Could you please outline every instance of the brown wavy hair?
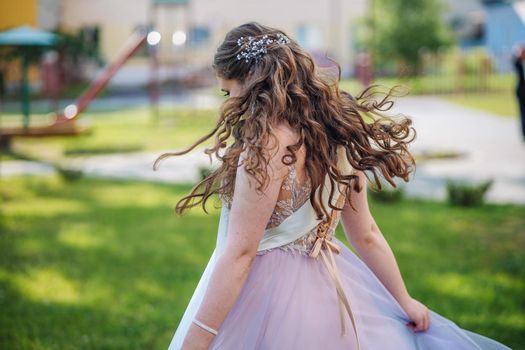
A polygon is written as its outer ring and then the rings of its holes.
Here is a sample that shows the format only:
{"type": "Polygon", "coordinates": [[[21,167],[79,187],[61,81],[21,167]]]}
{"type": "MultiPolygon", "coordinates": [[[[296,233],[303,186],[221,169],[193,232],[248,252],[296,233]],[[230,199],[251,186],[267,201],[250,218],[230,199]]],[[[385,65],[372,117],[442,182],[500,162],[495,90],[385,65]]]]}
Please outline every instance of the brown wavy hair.
{"type": "Polygon", "coordinates": [[[336,182],[346,185],[345,192],[352,208],[350,190],[361,191],[357,174],[343,175],[337,168],[337,147],[341,145],[345,147],[347,159],[354,169],[373,172],[376,185],[381,190],[378,172],[395,188],[393,177],[400,177],[407,183],[410,172],[415,170],[415,160],[408,150],[408,145],[415,137],[415,132],[411,119],[403,115],[389,116],[383,114],[393,106],[392,98],[401,90],[396,87],[384,92],[374,85],[367,88],[356,97],[340,89],[341,69],[339,64],[332,60],[338,68],[338,79],[334,81],[324,76],[309,54],[291,37],[288,44],[271,43],[267,47],[267,53],[262,56],[259,62],[235,59],[245,46],[238,47],[238,38],[251,36],[257,39],[265,35],[274,39],[278,33],[286,35],[283,31],[254,22],[248,22],[230,30],[216,52],[212,66],[218,76],[224,79],[235,79],[244,84],[240,96],[228,98],[220,107],[218,121],[212,130],[183,151],[164,153],[157,158],[153,166],[155,171],[161,159],[188,153],[198,145],[215,135],[215,144],[204,151],[207,155],[215,154],[222,164],[208,176],[194,186],[189,194],[180,199],[175,208],[177,214],[182,214],[184,210],[200,204],[207,214],[205,203],[212,194],[232,201],[237,167],[243,164],[249,176],[255,179],[261,192],[268,182],[268,154],[265,148],[270,137],[275,139],[274,126],[285,121],[300,135],[298,143],[286,147],[289,153],[282,158],[283,164],[293,164],[296,160],[295,153],[304,142],[306,149],[305,169],[313,185],[310,200],[320,220],[329,214],[321,200],[323,186],[327,173],[330,179],[329,207],[341,211],[332,203],[336,182]],[[244,151],[246,155],[240,162],[240,156],[244,151]],[[224,155],[218,152],[225,147],[224,155]],[[233,139],[228,146],[231,135],[233,139]],[[410,138],[410,130],[414,132],[410,138]]]}

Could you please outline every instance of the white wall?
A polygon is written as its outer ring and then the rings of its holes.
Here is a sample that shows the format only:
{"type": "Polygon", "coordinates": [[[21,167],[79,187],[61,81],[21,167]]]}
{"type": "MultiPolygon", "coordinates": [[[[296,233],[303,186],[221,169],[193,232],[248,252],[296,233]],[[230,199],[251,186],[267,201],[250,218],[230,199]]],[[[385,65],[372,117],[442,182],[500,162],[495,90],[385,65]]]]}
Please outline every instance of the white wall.
{"type": "MultiPolygon", "coordinates": [[[[159,7],[153,12],[149,0],[62,0],[61,23],[65,28],[75,29],[90,25],[98,25],[100,29],[100,42],[103,55],[108,61],[115,57],[127,38],[138,25],[146,25],[153,17],[163,37],[160,53],[161,61],[169,65],[177,64],[173,61],[183,56],[187,65],[211,65],[214,52],[228,30],[245,22],[254,21],[281,29],[309,49],[318,49],[326,52],[341,64],[345,75],[351,70],[354,53],[351,47],[354,39],[351,29],[354,22],[366,12],[367,0],[235,0],[192,0],[187,7],[159,7]],[[178,29],[188,29],[192,24],[206,26],[211,32],[210,40],[202,47],[186,49],[184,56],[178,55],[179,48],[175,48],[171,43],[171,33],[178,29]]],[[[143,67],[149,63],[143,59],[133,59],[126,65],[143,67]]]]}

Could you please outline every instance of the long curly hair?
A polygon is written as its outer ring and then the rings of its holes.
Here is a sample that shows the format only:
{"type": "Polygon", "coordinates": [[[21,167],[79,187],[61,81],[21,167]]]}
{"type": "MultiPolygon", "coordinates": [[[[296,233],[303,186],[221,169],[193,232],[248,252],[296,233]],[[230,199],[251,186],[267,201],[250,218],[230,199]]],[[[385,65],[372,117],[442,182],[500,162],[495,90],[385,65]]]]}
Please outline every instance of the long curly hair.
{"type": "Polygon", "coordinates": [[[176,213],[180,215],[187,209],[200,204],[207,214],[205,203],[211,195],[217,194],[223,199],[232,200],[237,167],[243,165],[247,174],[257,182],[256,191],[262,191],[268,180],[268,153],[265,149],[270,137],[275,139],[274,126],[286,121],[300,136],[297,143],[286,147],[288,152],[282,159],[283,163],[289,165],[297,160],[295,153],[304,143],[306,148],[305,168],[313,186],[310,199],[319,219],[327,218],[329,214],[322,201],[323,184],[328,173],[331,185],[328,203],[331,209],[342,210],[332,203],[336,182],[345,185],[345,194],[350,200],[351,207],[356,210],[351,201],[350,190],[361,191],[358,174],[342,174],[337,167],[337,148],[342,145],[345,149],[348,161],[354,169],[373,172],[376,185],[381,190],[378,171],[393,187],[397,187],[392,177],[399,177],[408,183],[410,171],[415,170],[415,160],[406,147],[415,137],[415,133],[411,119],[403,115],[389,116],[383,114],[393,106],[392,96],[399,95],[396,87],[381,93],[374,84],[355,97],[339,89],[341,69],[338,63],[330,59],[338,67],[338,80],[326,78],[309,54],[292,38],[286,46],[275,42],[267,45],[267,51],[257,63],[236,57],[244,48],[238,45],[238,38],[251,36],[257,39],[265,35],[275,39],[278,34],[287,35],[283,31],[254,22],[248,22],[230,30],[216,52],[212,66],[219,78],[237,80],[243,84],[241,95],[227,99],[220,107],[218,121],[212,130],[183,151],[164,153],[157,158],[153,166],[155,171],[161,160],[167,157],[185,154],[215,135],[215,144],[204,151],[210,158],[213,153],[222,164],[208,176],[194,186],[190,193],[177,202],[176,213]],[[218,151],[225,148],[223,155],[218,151]],[[410,130],[414,132],[410,138],[410,130]]]}

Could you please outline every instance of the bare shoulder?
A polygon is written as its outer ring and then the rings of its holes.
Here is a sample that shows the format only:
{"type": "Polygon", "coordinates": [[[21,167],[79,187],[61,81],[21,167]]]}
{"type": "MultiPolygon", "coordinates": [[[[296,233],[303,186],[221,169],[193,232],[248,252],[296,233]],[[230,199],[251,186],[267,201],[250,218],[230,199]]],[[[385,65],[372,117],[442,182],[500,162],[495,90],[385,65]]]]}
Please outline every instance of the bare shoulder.
{"type": "Polygon", "coordinates": [[[292,145],[297,142],[298,136],[297,132],[285,122],[279,124],[274,126],[271,126],[272,132],[275,137],[268,140],[268,149],[272,150],[272,155],[279,155],[281,156],[289,152],[286,149],[287,146],[292,145]]]}
{"type": "Polygon", "coordinates": [[[282,161],[289,152],[286,147],[297,142],[297,133],[286,123],[281,123],[277,125],[270,126],[274,137],[269,137],[265,149],[266,156],[270,166],[269,171],[275,176],[279,178],[285,177],[288,171],[288,166],[282,161]]]}
{"type": "Polygon", "coordinates": [[[292,128],[287,122],[282,122],[272,127],[272,129],[275,135],[278,139],[280,145],[283,145],[287,146],[293,144],[297,141],[298,135],[297,131],[292,128]]]}

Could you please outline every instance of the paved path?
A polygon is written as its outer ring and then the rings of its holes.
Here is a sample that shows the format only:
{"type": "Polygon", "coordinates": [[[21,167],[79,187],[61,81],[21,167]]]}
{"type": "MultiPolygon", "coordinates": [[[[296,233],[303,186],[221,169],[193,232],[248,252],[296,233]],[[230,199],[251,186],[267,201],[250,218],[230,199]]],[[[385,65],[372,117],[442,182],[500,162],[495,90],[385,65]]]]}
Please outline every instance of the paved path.
{"type": "Polygon", "coordinates": [[[120,178],[124,179],[128,178],[171,183],[196,183],[200,178],[199,167],[203,167],[218,166],[217,160],[213,158],[211,164],[209,157],[203,153],[204,148],[200,148],[182,156],[177,156],[164,159],[156,171],[153,170],[153,164],[162,151],[154,152],[143,152],[123,155],[117,154],[92,157],[78,157],[72,160],[70,166],[83,169],[86,174],[93,176],[120,178]]]}
{"type": "Polygon", "coordinates": [[[493,202],[509,202],[525,204],[525,144],[522,140],[518,118],[501,118],[488,113],[458,106],[435,97],[416,97],[399,99],[395,112],[401,112],[412,117],[417,134],[411,149],[416,152],[441,150],[459,152],[464,156],[456,159],[432,160],[418,163],[413,179],[407,188],[409,193],[439,198],[446,198],[445,179],[466,180],[476,183],[490,178],[496,180],[487,194],[487,200],[493,202]]]}
{"type": "Polygon", "coordinates": [[[6,161],[0,162],[0,177],[14,176],[23,175],[46,175],[55,173],[55,168],[51,165],[35,161],[15,160],[6,161]]]}
{"type": "MultiPolygon", "coordinates": [[[[495,181],[487,195],[487,201],[492,202],[525,204],[525,144],[520,137],[518,119],[503,118],[479,111],[461,107],[436,97],[406,97],[398,100],[393,112],[401,112],[413,119],[417,135],[416,139],[411,146],[411,151],[417,154],[424,152],[447,151],[463,154],[461,158],[423,161],[417,163],[416,173],[411,175],[409,184],[398,178],[395,182],[405,188],[409,196],[424,197],[442,199],[446,198],[445,180],[449,178],[477,183],[492,177],[495,181]]],[[[202,148],[193,150],[190,154],[165,159],[157,171],[153,171],[152,166],[155,159],[163,152],[146,152],[72,158],[70,166],[82,168],[87,174],[94,176],[141,179],[153,181],[180,183],[195,183],[199,178],[198,166],[217,166],[216,159],[211,163],[207,155],[203,153],[202,148]]],[[[52,172],[52,168],[32,162],[16,161],[7,161],[0,166],[0,175],[5,176],[21,174],[38,174],[52,172]]]]}

